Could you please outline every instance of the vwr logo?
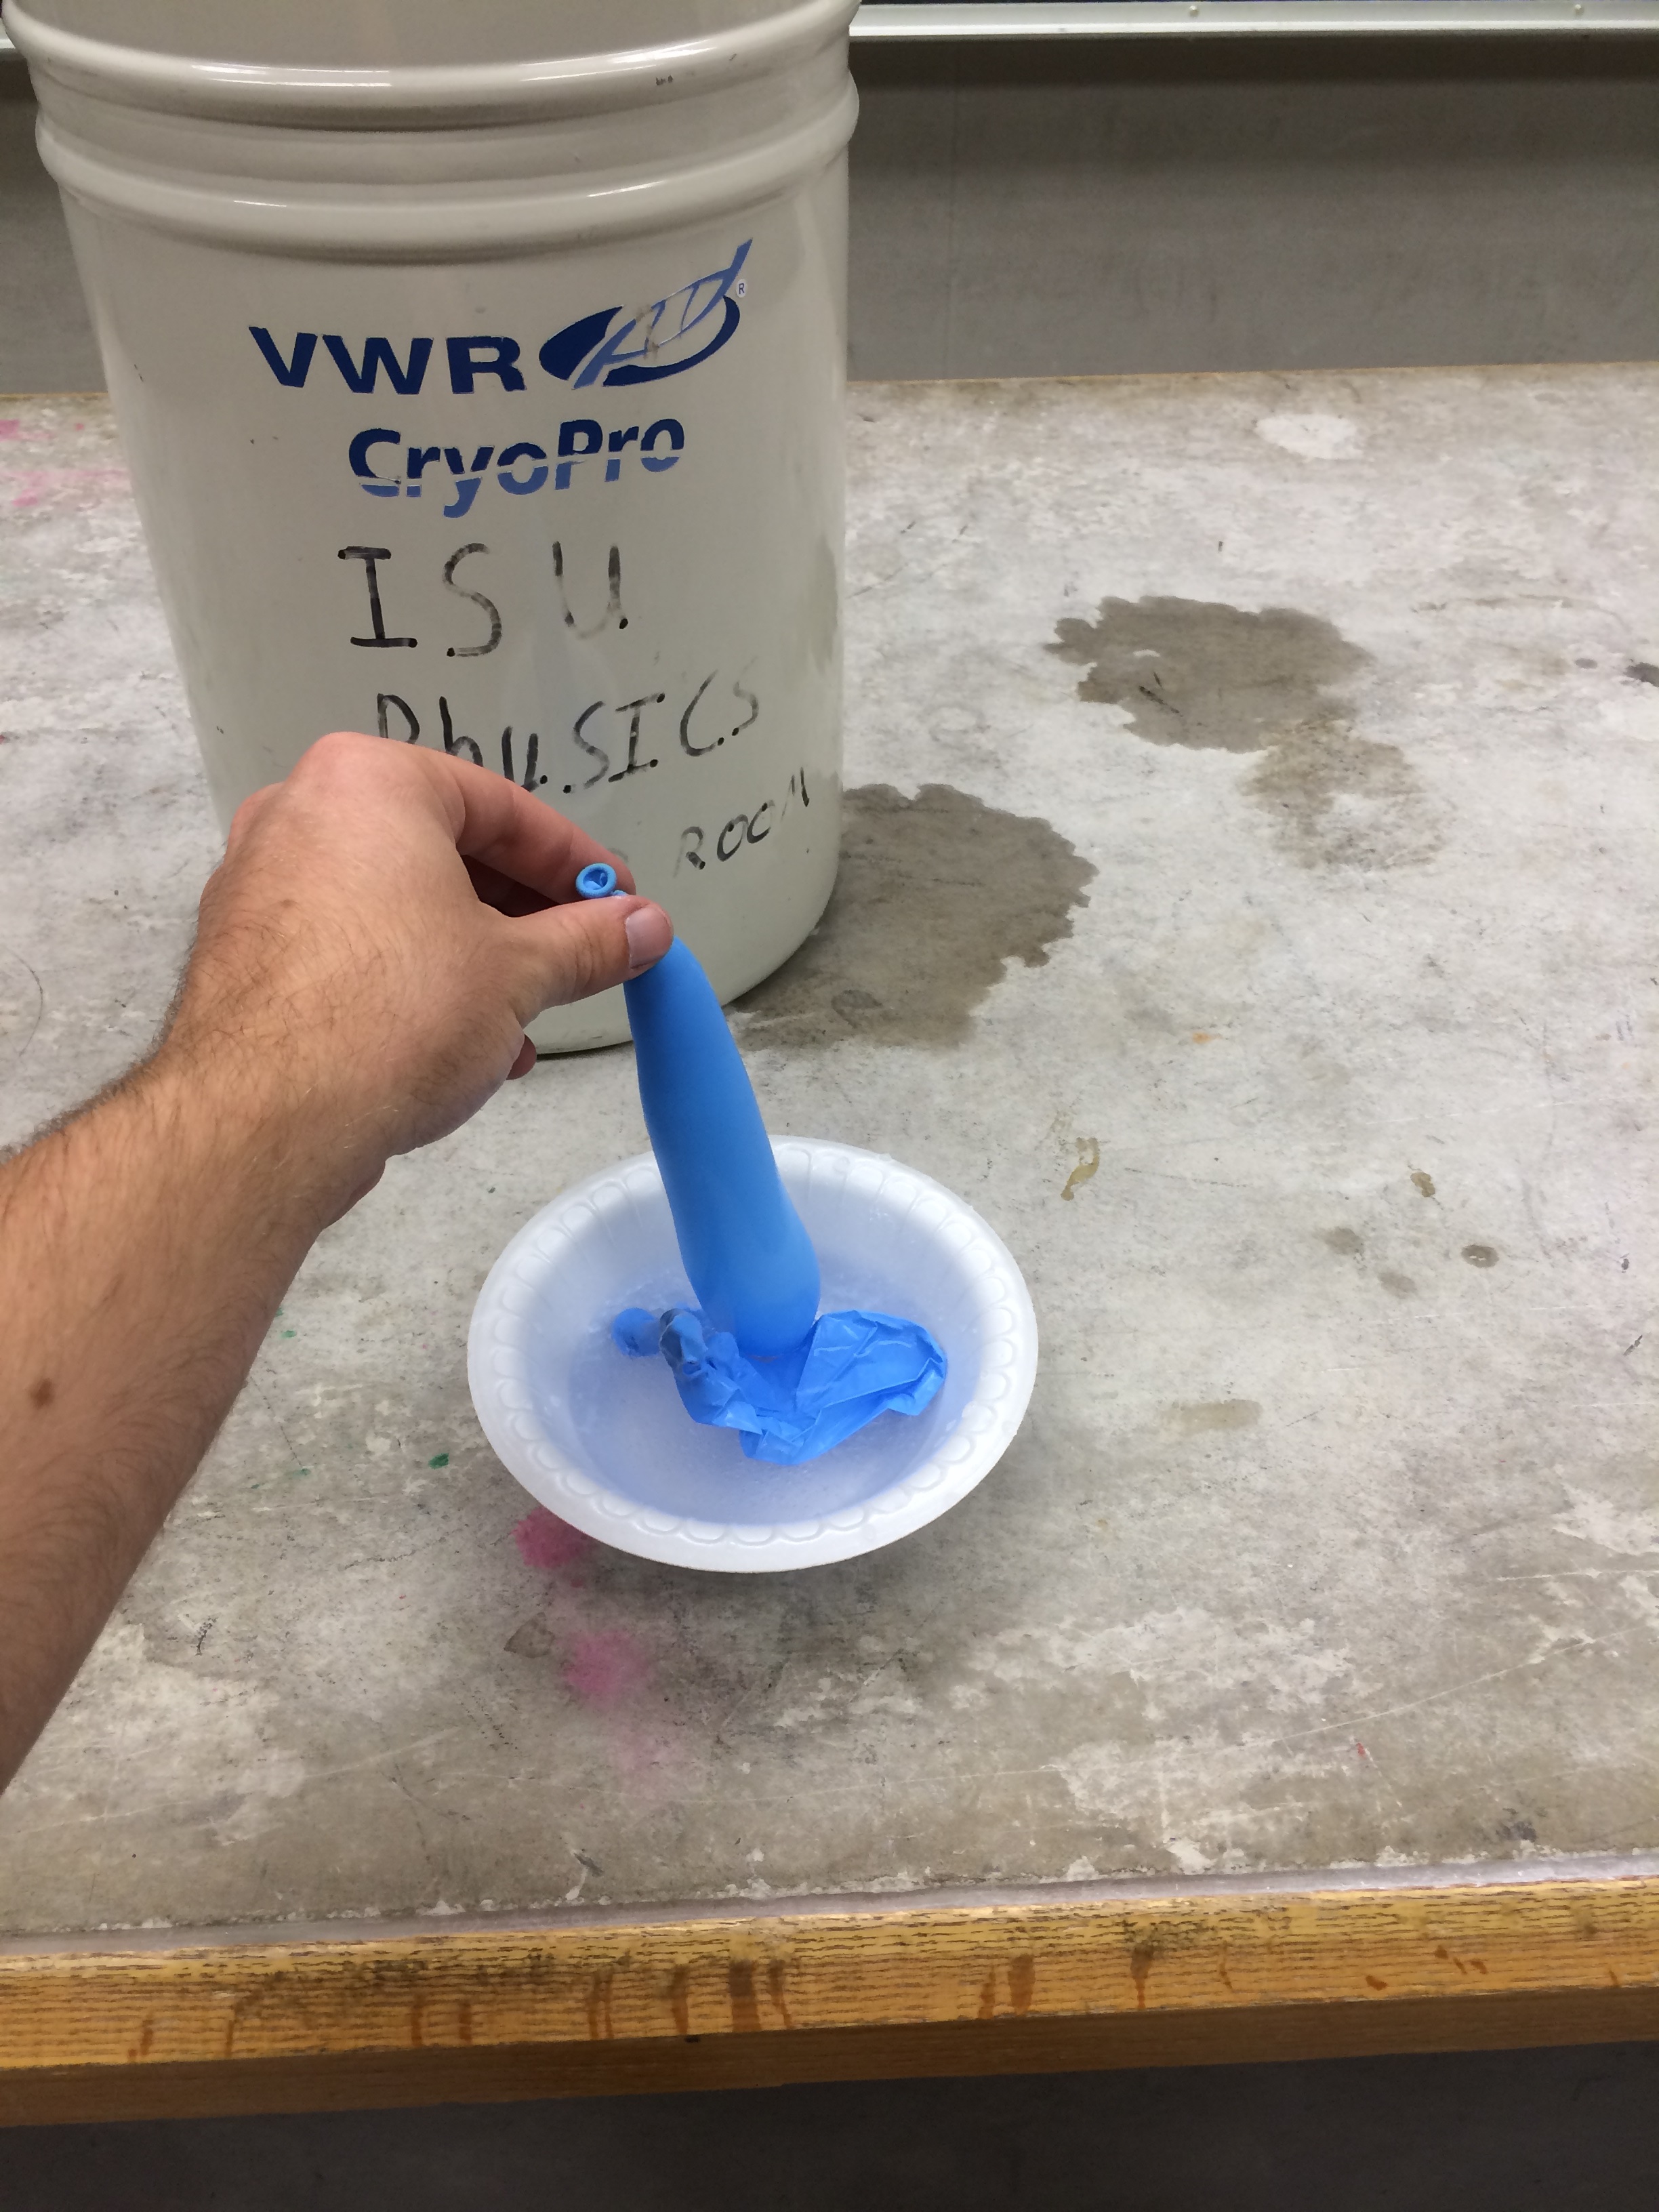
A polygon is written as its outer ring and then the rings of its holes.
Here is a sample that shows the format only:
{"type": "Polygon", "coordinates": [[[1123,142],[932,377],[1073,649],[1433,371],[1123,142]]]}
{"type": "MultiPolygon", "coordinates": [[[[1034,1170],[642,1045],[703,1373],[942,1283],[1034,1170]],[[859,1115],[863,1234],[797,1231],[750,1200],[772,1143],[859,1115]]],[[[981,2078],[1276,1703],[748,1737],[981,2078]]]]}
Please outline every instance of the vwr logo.
{"type": "MultiPolygon", "coordinates": [[[[746,288],[742,271],[752,241],[744,240],[729,264],[637,312],[614,306],[584,316],[544,340],[535,356],[547,375],[577,389],[635,385],[680,374],[697,366],[727,343],[738,328],[746,288]]],[[[427,336],[410,339],[406,359],[400,359],[388,337],[367,337],[360,360],[340,334],[324,334],[320,342],[350,392],[362,396],[375,391],[382,370],[392,392],[409,398],[422,392],[437,341],[427,336]]],[[[526,390],[520,341],[503,335],[460,335],[443,340],[451,392],[471,395],[479,377],[494,377],[503,392],[526,390]]],[[[298,331],[286,356],[266,326],[248,326],[253,340],[280,386],[304,388],[319,343],[317,332],[298,331]]]]}

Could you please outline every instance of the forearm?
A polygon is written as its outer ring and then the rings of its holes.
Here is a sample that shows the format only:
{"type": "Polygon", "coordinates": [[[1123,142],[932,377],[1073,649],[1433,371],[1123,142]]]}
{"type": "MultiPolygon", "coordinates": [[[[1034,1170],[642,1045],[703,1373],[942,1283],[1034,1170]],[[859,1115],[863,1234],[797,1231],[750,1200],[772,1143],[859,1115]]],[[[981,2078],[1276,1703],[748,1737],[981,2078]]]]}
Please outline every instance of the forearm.
{"type": "Polygon", "coordinates": [[[512,783],[441,755],[341,732],[313,745],[285,782],[253,796],[233,822],[224,862],[204,890],[197,941],[168,1036],[152,1060],[90,1109],[0,1168],[0,1788],[21,1760],[227,1413],[312,1238],[371,1188],[389,1158],[447,1135],[536,1057],[524,1026],[542,1009],[626,981],[664,952],[673,934],[667,915],[641,896],[588,902],[574,895],[580,868],[611,857],[592,839],[512,783]]]}
{"type": "Polygon", "coordinates": [[[331,1187],[329,1164],[302,1143],[297,1116],[218,1061],[192,1062],[167,1048],[87,1112],[0,1169],[0,1787],[3,1787],[84,1657],[115,1599],[223,1420],[285,1290],[318,1229],[352,1194],[331,1187]]]}

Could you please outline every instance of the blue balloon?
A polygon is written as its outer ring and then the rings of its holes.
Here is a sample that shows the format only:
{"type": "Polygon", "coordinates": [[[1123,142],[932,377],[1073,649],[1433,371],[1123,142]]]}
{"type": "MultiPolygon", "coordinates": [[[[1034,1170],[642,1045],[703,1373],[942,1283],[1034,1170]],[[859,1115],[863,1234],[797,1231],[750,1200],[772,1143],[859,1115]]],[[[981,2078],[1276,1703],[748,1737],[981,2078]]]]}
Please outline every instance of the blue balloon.
{"type": "Polygon", "coordinates": [[[687,1275],[711,1329],[731,1335],[746,1358],[769,1358],[793,1350],[807,1337],[817,1315],[820,1290],[819,1267],[811,1241],[782,1184],[751,1085],[714,991],[690,949],[677,939],[661,961],[625,986],[644,1120],[665,1187],[687,1275]]]}
{"type": "MultiPolygon", "coordinates": [[[[659,963],[625,986],[643,1115],[671,1207],[683,1262],[700,1306],[655,1316],[632,1308],[613,1322],[613,1340],[633,1357],[665,1356],[687,1411],[699,1422],[738,1429],[747,1455],[794,1465],[830,1449],[886,1410],[918,1413],[935,1395],[945,1374],[945,1357],[929,1333],[917,1323],[860,1310],[817,1316],[821,1279],[815,1251],[780,1176],[751,1085],[717,999],[694,954],[677,938],[659,963]]],[[[575,885],[584,898],[619,895],[615,870],[596,863],[579,873],[575,885]]]]}
{"type": "MultiPolygon", "coordinates": [[[[821,1281],[815,1251],[781,1181],[754,1092],[717,999],[694,954],[678,937],[658,963],[624,986],[645,1122],[669,1200],[683,1261],[710,1329],[731,1336],[747,1358],[772,1358],[804,1343],[817,1316],[821,1281]]],[[[580,871],[575,888],[586,899],[620,895],[615,870],[600,862],[580,871]]]]}

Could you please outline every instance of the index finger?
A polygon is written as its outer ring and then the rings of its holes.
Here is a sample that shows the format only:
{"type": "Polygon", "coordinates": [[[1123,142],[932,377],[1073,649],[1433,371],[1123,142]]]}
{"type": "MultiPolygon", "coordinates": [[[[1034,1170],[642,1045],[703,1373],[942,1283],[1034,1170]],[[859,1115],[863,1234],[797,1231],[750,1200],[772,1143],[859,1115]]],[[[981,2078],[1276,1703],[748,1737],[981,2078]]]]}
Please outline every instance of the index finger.
{"type": "Polygon", "coordinates": [[[574,898],[574,878],[582,868],[599,861],[614,866],[622,885],[631,894],[636,890],[630,870],[593,836],[539,799],[510,781],[474,764],[444,755],[410,749],[401,757],[417,757],[436,781],[459,853],[558,903],[574,898]]]}

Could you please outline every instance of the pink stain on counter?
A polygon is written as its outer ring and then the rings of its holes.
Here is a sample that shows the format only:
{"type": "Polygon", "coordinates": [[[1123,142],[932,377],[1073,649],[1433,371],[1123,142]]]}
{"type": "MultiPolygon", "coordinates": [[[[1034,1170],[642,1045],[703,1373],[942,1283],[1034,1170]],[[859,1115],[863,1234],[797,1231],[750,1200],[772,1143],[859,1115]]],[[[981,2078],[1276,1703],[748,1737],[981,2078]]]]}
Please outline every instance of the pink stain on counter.
{"type": "Polygon", "coordinates": [[[574,1639],[562,1670],[564,1682],[574,1696],[586,1705],[612,1706],[630,1696],[649,1680],[652,1662],[645,1650],[629,1632],[621,1628],[589,1632],[574,1639]]]}
{"type": "Polygon", "coordinates": [[[65,490],[84,494],[129,487],[128,472],[122,467],[82,466],[79,467],[31,467],[9,474],[3,479],[14,507],[33,507],[65,490]]]}
{"type": "MultiPolygon", "coordinates": [[[[642,1809],[668,1801],[685,1786],[684,1753],[658,1714],[638,1705],[637,1696],[653,1680],[653,1660],[646,1646],[625,1628],[615,1627],[570,1634],[561,1668],[562,1683],[572,1698],[589,1711],[609,1714],[604,1733],[606,1750],[631,1802],[642,1809]]],[[[515,1525],[512,1534],[521,1560],[531,1569],[556,1578],[566,1592],[574,1594],[584,1588],[584,1579],[571,1572],[599,1547],[596,1540],[538,1505],[515,1525]]]]}
{"type": "Polygon", "coordinates": [[[15,440],[21,435],[21,423],[19,418],[0,418],[0,441],[15,440]]]}
{"type": "Polygon", "coordinates": [[[514,1527],[512,1534],[523,1564],[538,1572],[551,1573],[582,1561],[596,1547],[597,1540],[538,1505],[514,1527]]]}

